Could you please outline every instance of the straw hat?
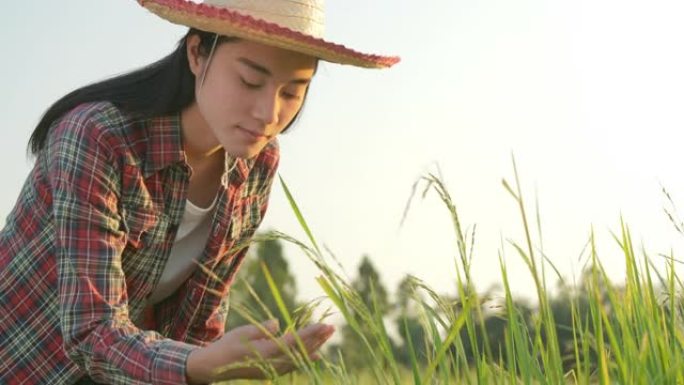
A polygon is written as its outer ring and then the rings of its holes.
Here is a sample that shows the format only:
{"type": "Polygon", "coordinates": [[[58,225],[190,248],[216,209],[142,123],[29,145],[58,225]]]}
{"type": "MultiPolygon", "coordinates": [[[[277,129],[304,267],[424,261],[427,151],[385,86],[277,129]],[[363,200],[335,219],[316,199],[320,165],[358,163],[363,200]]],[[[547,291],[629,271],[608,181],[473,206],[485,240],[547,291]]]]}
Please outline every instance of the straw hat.
{"type": "Polygon", "coordinates": [[[218,34],[238,37],[314,56],[326,61],[370,68],[382,68],[391,66],[399,61],[399,57],[384,56],[362,53],[323,39],[324,21],[323,0],[204,0],[203,4],[187,0],[138,0],[138,2],[150,11],[171,22],[218,34]]]}

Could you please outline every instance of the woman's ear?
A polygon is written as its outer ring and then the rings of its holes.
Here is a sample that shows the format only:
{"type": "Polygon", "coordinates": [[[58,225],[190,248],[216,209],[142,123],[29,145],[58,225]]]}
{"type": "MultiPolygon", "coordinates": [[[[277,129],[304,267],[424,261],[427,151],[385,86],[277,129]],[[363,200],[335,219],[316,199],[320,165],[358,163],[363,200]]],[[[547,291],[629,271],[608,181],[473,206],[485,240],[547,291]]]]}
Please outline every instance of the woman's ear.
{"type": "Polygon", "coordinates": [[[186,38],[186,47],[189,69],[197,78],[201,72],[203,60],[203,58],[200,53],[200,48],[201,40],[200,36],[196,34],[192,34],[186,38]]]}

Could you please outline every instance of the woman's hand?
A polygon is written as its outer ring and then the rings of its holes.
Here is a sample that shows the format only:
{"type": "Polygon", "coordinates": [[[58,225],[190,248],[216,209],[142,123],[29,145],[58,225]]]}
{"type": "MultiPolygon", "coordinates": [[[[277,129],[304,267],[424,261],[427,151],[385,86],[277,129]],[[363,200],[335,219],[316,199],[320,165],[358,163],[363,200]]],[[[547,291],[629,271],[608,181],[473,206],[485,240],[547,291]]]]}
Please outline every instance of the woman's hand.
{"type": "MultiPolygon", "coordinates": [[[[293,351],[301,351],[299,347],[294,334],[290,332],[280,337],[274,337],[279,329],[277,321],[273,320],[261,324],[261,328],[254,325],[247,325],[236,328],[226,333],[222,338],[207,346],[193,351],[187,359],[187,376],[190,384],[201,384],[224,380],[240,378],[247,379],[266,378],[264,371],[255,366],[234,368],[217,373],[217,369],[233,365],[247,364],[251,361],[264,360],[272,365],[279,375],[290,372],[296,367],[291,357],[293,351]]],[[[315,360],[319,358],[316,352],[324,342],[330,338],[334,331],[334,326],[323,324],[313,324],[296,331],[310,360],[315,360]]]]}

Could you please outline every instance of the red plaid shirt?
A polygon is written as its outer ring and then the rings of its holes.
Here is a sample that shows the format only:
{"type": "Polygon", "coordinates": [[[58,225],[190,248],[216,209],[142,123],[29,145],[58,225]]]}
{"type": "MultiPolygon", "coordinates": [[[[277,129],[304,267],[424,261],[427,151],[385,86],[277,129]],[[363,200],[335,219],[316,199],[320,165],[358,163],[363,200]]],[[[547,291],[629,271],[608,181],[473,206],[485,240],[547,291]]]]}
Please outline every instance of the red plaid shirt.
{"type": "Polygon", "coordinates": [[[111,384],[181,384],[186,382],[186,358],[192,350],[220,337],[224,331],[228,294],[234,275],[247,251],[246,247],[265,213],[269,193],[279,158],[277,142],[271,142],[255,159],[239,160],[234,170],[224,176],[208,242],[193,274],[174,294],[154,307],[155,330],[147,330],[142,322],[146,297],[153,291],[167,260],[184,208],[190,172],[182,147],[179,115],[134,121],[108,102],[81,104],[52,127],[46,146],[40,153],[0,236],[0,384],[70,384],[86,374],[96,381],[111,384]]]}

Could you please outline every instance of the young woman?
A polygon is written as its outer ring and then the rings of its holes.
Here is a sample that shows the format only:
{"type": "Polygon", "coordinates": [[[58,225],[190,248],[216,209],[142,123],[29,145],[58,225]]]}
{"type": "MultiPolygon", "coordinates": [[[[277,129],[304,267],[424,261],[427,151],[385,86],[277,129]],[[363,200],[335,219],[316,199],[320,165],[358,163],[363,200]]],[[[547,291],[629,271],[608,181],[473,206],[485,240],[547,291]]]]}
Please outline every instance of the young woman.
{"type": "MultiPolygon", "coordinates": [[[[191,28],[173,53],[143,69],[76,90],[51,105],[31,136],[30,146],[37,160],[0,235],[0,384],[61,384],[84,383],[151,384],[205,383],[229,378],[257,378],[264,375],[259,369],[247,367],[217,375],[215,369],[259,356],[268,359],[281,374],[295,367],[280,346],[296,347],[294,334],[286,334],[275,341],[267,336],[278,332],[276,323],[236,328],[224,334],[228,292],[250,240],[264,215],[279,156],[276,137],[290,126],[302,108],[319,60],[369,67],[390,67],[399,58],[362,54],[322,39],[322,4],[315,0],[208,0],[202,4],[181,0],[140,0],[144,7],[165,19],[191,28]]],[[[334,333],[331,325],[315,324],[296,331],[312,359],[317,359],[316,350],[334,333]]]]}

